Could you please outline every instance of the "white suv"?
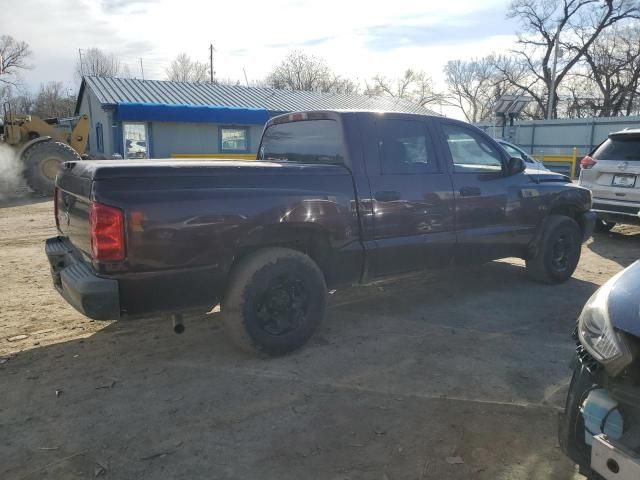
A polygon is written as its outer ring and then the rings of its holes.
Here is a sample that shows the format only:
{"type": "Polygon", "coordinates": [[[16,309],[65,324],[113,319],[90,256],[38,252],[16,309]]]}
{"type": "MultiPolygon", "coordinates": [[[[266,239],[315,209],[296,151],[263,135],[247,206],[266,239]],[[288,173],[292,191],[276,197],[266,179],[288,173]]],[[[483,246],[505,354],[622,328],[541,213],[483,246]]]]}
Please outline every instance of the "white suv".
{"type": "Polygon", "coordinates": [[[617,223],[632,224],[640,224],[640,129],[629,129],[613,133],[589,155],[584,157],[580,163],[581,168],[579,181],[579,185],[591,190],[593,198],[593,209],[597,214],[596,230],[601,232],[608,231],[617,223]]]}

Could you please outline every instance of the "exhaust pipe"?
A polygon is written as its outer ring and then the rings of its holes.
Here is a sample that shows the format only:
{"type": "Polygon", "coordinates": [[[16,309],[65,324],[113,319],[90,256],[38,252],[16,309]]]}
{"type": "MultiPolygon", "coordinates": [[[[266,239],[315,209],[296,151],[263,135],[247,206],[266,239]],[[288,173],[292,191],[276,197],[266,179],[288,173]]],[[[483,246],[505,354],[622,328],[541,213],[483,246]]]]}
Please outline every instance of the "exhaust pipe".
{"type": "Polygon", "coordinates": [[[182,334],[185,330],[185,327],[183,323],[183,318],[182,314],[170,314],[173,323],[173,327],[174,333],[178,334],[182,334]]]}

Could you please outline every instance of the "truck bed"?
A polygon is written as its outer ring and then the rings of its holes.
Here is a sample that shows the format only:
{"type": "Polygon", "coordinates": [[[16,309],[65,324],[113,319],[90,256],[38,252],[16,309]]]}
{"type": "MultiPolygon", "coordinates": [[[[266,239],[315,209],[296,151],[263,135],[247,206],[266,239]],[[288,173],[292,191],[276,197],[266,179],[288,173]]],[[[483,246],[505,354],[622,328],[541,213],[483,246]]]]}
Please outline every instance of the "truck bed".
{"type": "Polygon", "coordinates": [[[109,161],[70,162],[65,164],[58,177],[56,197],[60,238],[75,251],[71,258],[81,258],[98,276],[119,281],[121,296],[121,310],[127,314],[215,304],[220,299],[222,282],[238,254],[251,245],[296,241],[313,230],[332,253],[326,259],[330,277],[338,277],[344,272],[361,272],[362,252],[353,181],[349,170],[342,166],[259,162],[151,160],[141,161],[109,161]],[[99,262],[92,258],[89,218],[90,205],[95,202],[122,210],[125,218],[126,258],[121,262],[99,262]]]}

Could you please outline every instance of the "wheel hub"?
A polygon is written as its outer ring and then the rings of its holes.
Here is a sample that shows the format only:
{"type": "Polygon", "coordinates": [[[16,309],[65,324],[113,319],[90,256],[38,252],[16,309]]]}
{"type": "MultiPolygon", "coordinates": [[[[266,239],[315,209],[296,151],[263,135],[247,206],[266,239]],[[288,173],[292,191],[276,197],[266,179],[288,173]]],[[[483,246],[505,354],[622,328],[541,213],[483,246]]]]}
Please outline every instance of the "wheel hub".
{"type": "Polygon", "coordinates": [[[41,163],[41,170],[44,176],[51,180],[54,180],[56,176],[60,166],[63,162],[57,158],[48,158],[41,163]]]}
{"type": "Polygon", "coordinates": [[[262,330],[271,335],[277,336],[286,334],[299,327],[308,312],[309,298],[307,290],[302,281],[289,276],[283,276],[266,289],[256,305],[255,312],[262,330]]]}
{"type": "Polygon", "coordinates": [[[555,269],[559,271],[566,269],[568,265],[571,252],[571,243],[569,238],[565,234],[558,237],[553,246],[552,253],[552,264],[555,269]]]}

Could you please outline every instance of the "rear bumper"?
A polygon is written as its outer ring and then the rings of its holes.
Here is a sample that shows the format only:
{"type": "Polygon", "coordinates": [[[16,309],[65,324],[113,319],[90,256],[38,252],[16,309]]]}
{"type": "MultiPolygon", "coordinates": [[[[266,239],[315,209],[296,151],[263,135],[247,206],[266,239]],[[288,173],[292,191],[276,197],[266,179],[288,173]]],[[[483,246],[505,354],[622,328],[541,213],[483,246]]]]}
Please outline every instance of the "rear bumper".
{"type": "Polygon", "coordinates": [[[86,263],[84,263],[60,237],[54,237],[46,240],[45,249],[51,268],[51,273],[54,286],[65,300],[78,311],[87,317],[97,320],[118,320],[121,316],[118,281],[97,276],[86,263]]]}
{"type": "Polygon", "coordinates": [[[635,224],[640,224],[640,204],[633,202],[628,202],[616,201],[594,198],[593,201],[593,210],[597,215],[601,219],[613,222],[635,224]]]}

